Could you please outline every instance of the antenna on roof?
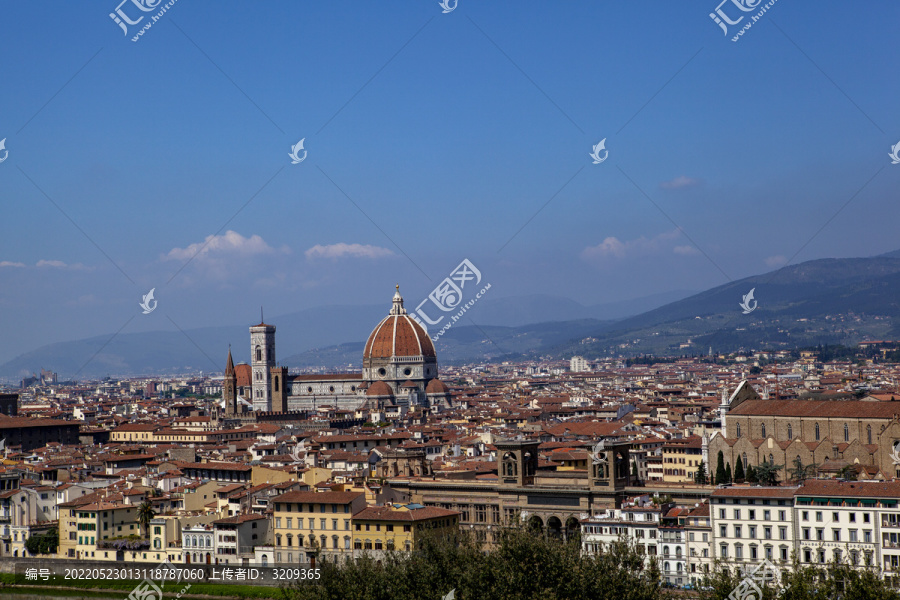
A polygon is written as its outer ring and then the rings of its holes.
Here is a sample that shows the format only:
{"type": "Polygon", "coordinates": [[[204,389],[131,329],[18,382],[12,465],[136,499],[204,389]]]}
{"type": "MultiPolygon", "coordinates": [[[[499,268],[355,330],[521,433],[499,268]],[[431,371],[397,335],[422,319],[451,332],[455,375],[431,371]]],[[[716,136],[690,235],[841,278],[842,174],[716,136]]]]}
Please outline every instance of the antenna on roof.
{"type": "Polygon", "coordinates": [[[263,311],[263,307],[261,305],[261,323],[264,323],[263,311]]]}

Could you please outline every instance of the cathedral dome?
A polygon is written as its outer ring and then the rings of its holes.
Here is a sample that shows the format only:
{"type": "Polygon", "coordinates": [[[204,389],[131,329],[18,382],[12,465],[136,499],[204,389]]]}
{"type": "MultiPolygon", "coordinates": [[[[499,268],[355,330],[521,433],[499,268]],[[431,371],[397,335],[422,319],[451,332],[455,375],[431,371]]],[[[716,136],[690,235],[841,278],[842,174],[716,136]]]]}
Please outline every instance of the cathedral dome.
{"type": "Polygon", "coordinates": [[[396,357],[424,357],[435,358],[436,354],[434,346],[426,331],[409,315],[403,307],[403,300],[399,293],[399,286],[393,298],[393,305],[389,314],[375,328],[369,337],[365,347],[363,359],[390,359],[396,357]]]}
{"type": "Polygon", "coordinates": [[[366,396],[382,396],[393,397],[393,392],[388,384],[383,381],[378,381],[369,386],[366,392],[366,396]]]}
{"type": "Polygon", "coordinates": [[[449,394],[450,390],[445,383],[436,378],[429,380],[426,389],[426,393],[431,394],[449,394]]]}

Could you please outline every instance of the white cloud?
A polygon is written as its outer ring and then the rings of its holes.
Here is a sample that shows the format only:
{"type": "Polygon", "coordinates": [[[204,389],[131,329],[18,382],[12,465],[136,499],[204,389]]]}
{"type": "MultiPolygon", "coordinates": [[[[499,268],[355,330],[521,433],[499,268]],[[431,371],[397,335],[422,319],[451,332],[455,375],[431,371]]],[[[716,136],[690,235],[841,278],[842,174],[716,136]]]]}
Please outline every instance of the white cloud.
{"type": "Polygon", "coordinates": [[[684,245],[680,246],[676,246],[673,248],[673,252],[680,255],[689,256],[700,254],[699,250],[695,247],[691,245],[684,245]]]}
{"type": "Polygon", "coordinates": [[[7,267],[12,267],[23,268],[26,266],[25,264],[20,262],[4,261],[0,261],[0,268],[7,267]]]}
{"type": "Polygon", "coordinates": [[[46,267],[65,268],[68,266],[65,262],[57,260],[39,260],[36,264],[37,267],[46,267]]]}
{"type": "MultiPolygon", "coordinates": [[[[580,255],[586,260],[611,258],[620,259],[627,256],[653,254],[670,245],[671,242],[680,237],[680,231],[676,229],[671,231],[662,233],[652,238],[641,237],[631,240],[623,241],[616,237],[607,237],[598,245],[585,248],[580,255]]],[[[684,251],[672,250],[680,254],[687,254],[684,251]]],[[[684,248],[683,245],[676,248],[684,248]]]]}
{"type": "Polygon", "coordinates": [[[353,244],[347,244],[343,242],[329,245],[316,245],[305,251],[306,258],[311,260],[319,258],[328,258],[333,259],[350,257],[354,258],[377,259],[395,255],[394,252],[386,248],[371,245],[353,244]]]}
{"type": "Polygon", "coordinates": [[[624,256],[626,252],[626,245],[615,237],[607,237],[597,246],[585,248],[582,253],[583,258],[606,257],[613,257],[620,258],[624,256]]]}
{"type": "Polygon", "coordinates": [[[659,185],[663,189],[670,190],[681,189],[699,186],[702,182],[702,180],[696,178],[692,178],[684,175],[680,175],[669,181],[663,182],[659,185]]]}
{"type": "MultiPolygon", "coordinates": [[[[249,237],[245,237],[235,231],[229,230],[221,235],[208,235],[203,242],[191,244],[185,248],[174,248],[163,256],[163,260],[187,260],[191,259],[200,260],[222,256],[235,257],[245,257],[275,253],[277,251],[266,243],[259,235],[253,235],[249,237]]],[[[281,252],[288,253],[289,249],[282,246],[281,252]]]]}
{"type": "Polygon", "coordinates": [[[772,267],[779,267],[784,265],[787,261],[786,257],[782,255],[774,255],[766,258],[764,262],[767,266],[772,267]]]}

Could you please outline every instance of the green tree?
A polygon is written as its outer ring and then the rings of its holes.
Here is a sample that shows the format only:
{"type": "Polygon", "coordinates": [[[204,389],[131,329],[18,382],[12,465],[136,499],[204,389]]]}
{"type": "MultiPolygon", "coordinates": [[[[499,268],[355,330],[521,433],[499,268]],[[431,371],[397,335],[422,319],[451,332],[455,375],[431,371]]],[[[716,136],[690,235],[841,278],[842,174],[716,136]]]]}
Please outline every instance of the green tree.
{"type": "Polygon", "coordinates": [[[774,486],[778,485],[779,479],[779,472],[783,467],[783,465],[777,465],[764,461],[756,468],[756,477],[759,484],[763,485],[774,486]]]}
{"type": "Polygon", "coordinates": [[[25,543],[26,550],[33,556],[40,554],[55,554],[57,549],[59,540],[58,533],[58,529],[54,527],[44,533],[30,536],[25,543]]]}
{"type": "MultiPolygon", "coordinates": [[[[803,566],[795,559],[793,565],[780,570],[778,579],[761,585],[762,596],[752,595],[760,600],[831,600],[835,598],[842,598],[858,600],[900,600],[900,594],[891,588],[888,582],[880,578],[876,568],[854,568],[846,564],[833,562],[826,567],[803,566]]],[[[720,565],[716,565],[715,571],[703,580],[699,596],[701,600],[727,600],[738,589],[743,579],[736,571],[732,572],[720,565]]],[[[750,597],[739,593],[733,597],[750,597]]]]}
{"type": "Polygon", "coordinates": [[[148,537],[149,533],[149,525],[153,518],[155,518],[156,514],[149,500],[146,500],[140,504],[137,511],[137,519],[141,529],[142,537],[148,537]]]}
{"type": "Polygon", "coordinates": [[[639,478],[639,473],[637,464],[636,460],[633,460],[632,465],[632,477],[637,478],[639,478]]]}
{"type": "Polygon", "coordinates": [[[499,530],[495,548],[486,551],[475,537],[464,532],[451,536],[439,536],[432,530],[418,539],[412,553],[387,551],[383,556],[363,555],[355,560],[336,562],[324,560],[318,564],[322,574],[316,585],[295,584],[284,591],[285,600],[438,600],[454,589],[456,598],[499,598],[521,600],[584,600],[600,598],[620,598],[624,600],[648,600],[668,597],[660,587],[660,572],[656,561],[645,561],[645,556],[630,542],[624,540],[603,545],[597,553],[583,553],[580,543],[529,533],[523,526],[499,530]]]}
{"type": "Polygon", "coordinates": [[[792,466],[788,470],[791,479],[801,482],[816,475],[818,468],[818,464],[812,463],[804,465],[800,456],[798,454],[792,462],[792,466]]]}
{"type": "Polygon", "coordinates": [[[697,468],[695,476],[695,483],[705,485],[709,483],[709,479],[704,461],[701,460],[697,468]]]}
{"type": "Polygon", "coordinates": [[[740,482],[744,481],[745,477],[744,467],[743,465],[742,458],[739,456],[736,461],[734,475],[734,479],[736,482],[740,482]]]}
{"type": "Polygon", "coordinates": [[[715,475],[715,484],[717,485],[726,483],[726,475],[724,463],[724,458],[723,451],[719,450],[717,457],[717,463],[715,475]]]}
{"type": "Polygon", "coordinates": [[[733,482],[731,466],[730,463],[726,463],[725,476],[725,483],[731,483],[733,482]]]}
{"type": "Polygon", "coordinates": [[[758,478],[756,473],[756,469],[753,466],[748,464],[746,471],[745,478],[746,483],[758,483],[758,478]]]}

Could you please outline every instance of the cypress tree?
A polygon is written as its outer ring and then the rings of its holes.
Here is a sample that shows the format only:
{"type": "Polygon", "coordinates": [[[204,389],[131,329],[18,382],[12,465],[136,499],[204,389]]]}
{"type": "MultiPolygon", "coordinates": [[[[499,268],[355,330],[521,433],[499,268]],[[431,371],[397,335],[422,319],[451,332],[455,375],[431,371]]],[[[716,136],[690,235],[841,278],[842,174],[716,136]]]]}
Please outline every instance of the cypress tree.
{"type": "Polygon", "coordinates": [[[724,463],[724,456],[722,451],[720,450],[717,457],[717,465],[715,473],[715,485],[726,483],[726,475],[724,463]]]}
{"type": "Polygon", "coordinates": [[[746,472],[745,478],[746,482],[751,483],[757,483],[757,477],[755,468],[751,465],[748,465],[746,472]]]}
{"type": "Polygon", "coordinates": [[[726,483],[732,483],[733,481],[732,476],[732,472],[730,463],[729,462],[726,466],[725,473],[726,483]]]}
{"type": "Polygon", "coordinates": [[[736,461],[734,473],[734,479],[737,483],[737,481],[742,481],[745,479],[745,475],[744,468],[741,457],[739,456],[736,461]]]}
{"type": "Polygon", "coordinates": [[[697,468],[695,476],[695,483],[705,485],[709,483],[705,463],[701,460],[697,468]]]}

